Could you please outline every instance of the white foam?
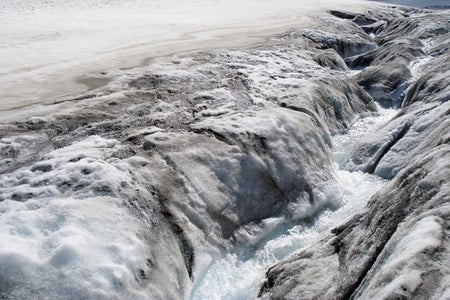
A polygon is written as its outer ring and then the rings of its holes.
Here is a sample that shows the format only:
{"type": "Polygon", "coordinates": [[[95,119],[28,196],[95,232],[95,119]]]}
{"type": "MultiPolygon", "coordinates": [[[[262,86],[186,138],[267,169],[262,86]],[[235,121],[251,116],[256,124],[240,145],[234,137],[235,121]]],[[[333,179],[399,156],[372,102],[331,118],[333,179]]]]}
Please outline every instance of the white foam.
{"type": "Polygon", "coordinates": [[[357,120],[345,134],[334,136],[333,141],[334,157],[339,166],[343,167],[347,161],[349,157],[349,153],[354,142],[365,135],[371,132],[375,131],[385,124],[391,119],[395,116],[398,111],[393,108],[384,108],[377,104],[376,103],[379,113],[371,116],[366,116],[363,118],[357,120]]]}

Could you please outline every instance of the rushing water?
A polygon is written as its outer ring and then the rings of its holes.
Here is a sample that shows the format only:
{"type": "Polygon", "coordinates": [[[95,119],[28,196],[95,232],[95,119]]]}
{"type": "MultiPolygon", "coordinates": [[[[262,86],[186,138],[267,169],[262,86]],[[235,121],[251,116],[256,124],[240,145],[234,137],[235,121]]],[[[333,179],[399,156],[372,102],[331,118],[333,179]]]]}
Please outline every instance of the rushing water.
{"type": "Polygon", "coordinates": [[[336,210],[326,210],[314,219],[311,223],[296,225],[283,231],[278,235],[256,248],[236,253],[231,253],[213,262],[193,290],[190,300],[211,299],[232,299],[236,300],[257,298],[259,286],[264,279],[265,272],[270,266],[287,257],[297,251],[311,245],[327,234],[335,226],[362,209],[370,198],[386,181],[376,176],[360,172],[350,172],[343,169],[343,165],[353,144],[362,136],[368,132],[375,130],[396,114],[394,109],[380,109],[380,116],[368,116],[357,121],[345,134],[337,135],[333,138],[334,152],[338,185],[341,191],[341,207],[336,210]]]}

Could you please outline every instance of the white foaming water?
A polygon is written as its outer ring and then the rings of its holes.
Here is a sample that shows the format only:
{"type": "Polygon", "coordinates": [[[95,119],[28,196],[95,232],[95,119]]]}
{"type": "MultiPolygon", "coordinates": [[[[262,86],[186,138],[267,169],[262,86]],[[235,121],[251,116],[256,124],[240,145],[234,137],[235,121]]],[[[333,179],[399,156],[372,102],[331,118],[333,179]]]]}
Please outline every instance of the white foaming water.
{"type": "Polygon", "coordinates": [[[377,106],[379,113],[378,115],[370,115],[356,121],[351,127],[345,134],[337,135],[333,138],[333,146],[334,158],[337,164],[341,167],[343,167],[349,157],[350,151],[354,143],[361,137],[386,123],[396,115],[397,110],[393,108],[384,108],[377,104],[377,106]]]}
{"type": "Polygon", "coordinates": [[[381,114],[377,116],[368,116],[357,121],[347,133],[335,136],[333,140],[335,157],[337,162],[337,179],[340,192],[334,197],[339,197],[336,202],[340,202],[341,206],[336,210],[328,209],[315,218],[312,222],[293,226],[279,235],[256,248],[246,251],[245,255],[237,253],[232,253],[213,262],[195,287],[191,295],[191,300],[219,300],[223,299],[232,300],[256,299],[260,285],[264,279],[265,273],[269,267],[292,254],[313,244],[330,232],[332,228],[340,224],[363,208],[372,195],[384,185],[386,181],[376,176],[360,172],[350,172],[338,168],[345,160],[348,152],[358,138],[377,128],[395,115],[395,109],[385,109],[379,108],[381,114]]]}

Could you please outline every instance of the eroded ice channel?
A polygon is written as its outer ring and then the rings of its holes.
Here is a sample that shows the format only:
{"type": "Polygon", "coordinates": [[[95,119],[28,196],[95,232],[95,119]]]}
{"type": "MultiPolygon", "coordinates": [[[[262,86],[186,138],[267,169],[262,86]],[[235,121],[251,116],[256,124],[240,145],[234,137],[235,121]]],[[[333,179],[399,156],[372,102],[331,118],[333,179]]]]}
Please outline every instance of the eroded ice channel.
{"type": "MultiPolygon", "coordinates": [[[[269,239],[256,245],[250,249],[242,249],[235,253],[231,253],[213,262],[194,288],[190,300],[215,299],[239,300],[246,299],[256,299],[259,287],[263,280],[266,270],[272,265],[301,249],[311,245],[329,232],[333,228],[363,208],[370,198],[386,181],[377,176],[359,172],[350,172],[342,169],[353,144],[362,136],[384,124],[395,115],[396,110],[379,108],[380,115],[376,116],[368,116],[360,119],[344,134],[335,136],[333,140],[334,156],[336,161],[337,187],[339,191],[335,194],[340,198],[335,200],[342,205],[336,210],[328,209],[315,218],[310,222],[296,225],[280,230],[269,239]]],[[[274,224],[280,220],[273,220],[274,224]]]]}

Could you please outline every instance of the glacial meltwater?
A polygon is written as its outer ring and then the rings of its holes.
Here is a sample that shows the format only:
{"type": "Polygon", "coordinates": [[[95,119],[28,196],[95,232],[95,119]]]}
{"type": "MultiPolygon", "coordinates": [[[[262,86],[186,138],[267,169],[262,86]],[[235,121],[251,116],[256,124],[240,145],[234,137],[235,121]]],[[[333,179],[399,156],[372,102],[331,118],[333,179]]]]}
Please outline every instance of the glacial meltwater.
{"type": "MultiPolygon", "coordinates": [[[[336,195],[330,197],[339,197],[335,202],[340,203],[340,207],[336,209],[329,208],[318,215],[312,221],[294,225],[288,225],[274,233],[269,234],[270,238],[259,243],[251,249],[240,249],[214,261],[198,281],[191,294],[190,300],[217,299],[237,300],[248,299],[257,299],[259,288],[264,279],[266,270],[272,265],[294,253],[315,243],[329,233],[331,229],[340,224],[363,208],[371,197],[386,181],[380,177],[361,172],[350,172],[345,170],[343,166],[347,159],[352,146],[359,138],[371,131],[375,130],[384,124],[395,115],[396,109],[386,109],[379,107],[379,115],[363,117],[353,124],[346,133],[333,136],[333,148],[336,166],[337,189],[330,189],[336,191],[336,195]]],[[[274,224],[280,220],[273,220],[274,224]]]]}

